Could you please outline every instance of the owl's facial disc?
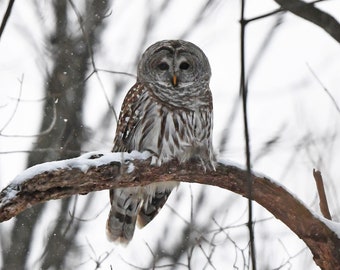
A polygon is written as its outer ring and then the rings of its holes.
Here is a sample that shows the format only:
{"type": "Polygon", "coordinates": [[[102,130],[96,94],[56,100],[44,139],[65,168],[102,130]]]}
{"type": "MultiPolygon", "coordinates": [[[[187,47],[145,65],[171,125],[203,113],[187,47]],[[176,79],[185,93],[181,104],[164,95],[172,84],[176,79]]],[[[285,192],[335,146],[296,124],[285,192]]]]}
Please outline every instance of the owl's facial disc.
{"type": "MultiPolygon", "coordinates": [[[[195,45],[189,42],[178,40],[166,40],[155,43],[147,49],[143,55],[138,67],[138,81],[161,86],[158,90],[168,92],[172,90],[180,91],[194,85],[201,85],[209,82],[211,74],[210,67],[208,60],[202,51],[195,45]]],[[[191,92],[197,88],[192,88],[190,92],[191,92]]]]}

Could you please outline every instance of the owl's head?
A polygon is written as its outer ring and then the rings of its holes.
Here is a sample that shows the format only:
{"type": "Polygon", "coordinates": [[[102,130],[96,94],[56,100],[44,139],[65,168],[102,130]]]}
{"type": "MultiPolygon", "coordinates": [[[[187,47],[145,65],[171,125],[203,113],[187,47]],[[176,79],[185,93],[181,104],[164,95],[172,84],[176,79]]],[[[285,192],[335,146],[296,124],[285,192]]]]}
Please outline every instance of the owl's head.
{"type": "Polygon", "coordinates": [[[146,50],[142,56],[138,66],[138,73],[137,80],[142,83],[147,83],[157,85],[168,91],[174,90],[178,90],[195,85],[208,85],[211,75],[211,69],[207,58],[203,51],[193,43],[181,40],[163,40],[152,45],[146,50]]]}

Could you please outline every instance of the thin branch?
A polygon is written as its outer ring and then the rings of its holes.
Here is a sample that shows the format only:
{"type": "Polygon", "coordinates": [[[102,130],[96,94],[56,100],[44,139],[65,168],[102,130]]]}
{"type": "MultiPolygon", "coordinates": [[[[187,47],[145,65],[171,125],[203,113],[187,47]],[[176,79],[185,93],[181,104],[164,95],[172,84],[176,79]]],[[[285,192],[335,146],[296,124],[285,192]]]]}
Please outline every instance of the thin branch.
{"type": "MultiPolygon", "coordinates": [[[[259,20],[266,18],[279,13],[287,11],[287,6],[286,8],[282,7],[280,7],[270,12],[254,17],[246,20],[246,23],[248,23],[259,20]]],[[[305,6],[309,5],[313,5],[319,2],[329,1],[327,0],[314,0],[316,1],[309,2],[307,3],[303,2],[305,6]]],[[[295,4],[290,7],[292,9],[293,9],[297,6],[295,4]]],[[[301,7],[301,6],[300,2],[298,6],[301,7]]],[[[276,2],[278,2],[277,0],[276,2]]]]}
{"type": "MultiPolygon", "coordinates": [[[[42,148],[44,149],[40,149],[22,150],[14,150],[4,151],[0,151],[0,155],[3,154],[9,154],[26,153],[47,153],[52,151],[56,152],[60,151],[60,148],[42,148]]],[[[73,150],[69,149],[65,150],[63,148],[63,152],[74,156],[80,153],[85,153],[85,151],[83,150],[81,151],[77,150],[73,150]]]]}
{"type": "Polygon", "coordinates": [[[332,102],[339,114],[340,112],[340,108],[335,99],[319,78],[308,63],[307,62],[307,66],[309,70],[313,76],[317,81],[326,93],[332,102]]]}
{"type": "Polygon", "coordinates": [[[179,39],[188,39],[188,35],[192,35],[194,29],[198,29],[198,25],[205,22],[205,19],[209,16],[209,12],[211,14],[217,7],[217,3],[218,5],[219,1],[211,0],[206,0],[202,5],[198,11],[197,14],[192,21],[188,26],[184,32],[180,35],[179,39]]]}
{"type": "MultiPolygon", "coordinates": [[[[247,72],[247,78],[246,84],[248,84],[248,82],[256,71],[258,66],[260,65],[261,61],[268,50],[267,50],[270,44],[274,38],[275,34],[277,31],[279,26],[282,24],[283,18],[282,14],[279,14],[275,19],[272,25],[264,38],[261,43],[258,50],[257,51],[254,58],[250,64],[248,69],[247,72]]],[[[249,22],[248,20],[247,23],[249,22]]]]}
{"type": "Polygon", "coordinates": [[[9,0],[9,2],[5,13],[0,27],[0,39],[1,39],[3,32],[7,23],[13,7],[15,0],[9,0]]]}
{"type": "Polygon", "coordinates": [[[324,187],[323,180],[321,173],[321,172],[314,169],[313,170],[313,175],[316,183],[320,201],[320,204],[319,202],[321,212],[325,218],[329,219],[330,220],[332,219],[331,216],[328,205],[327,200],[327,199],[324,187]]]}
{"type": "MultiPolygon", "coordinates": [[[[52,120],[50,124],[46,129],[42,131],[37,134],[24,135],[10,134],[2,134],[0,131],[0,136],[4,137],[19,138],[24,138],[37,137],[49,134],[52,130],[54,127],[56,123],[57,117],[57,111],[55,103],[58,101],[56,101],[53,105],[53,116],[52,120]]],[[[32,152],[34,151],[29,151],[32,152]]],[[[0,152],[3,153],[5,152],[0,152]]],[[[22,152],[21,150],[20,152],[22,152]]],[[[79,154],[79,151],[78,152],[79,154]]]]}
{"type": "Polygon", "coordinates": [[[91,42],[88,33],[85,28],[83,22],[84,21],[79,11],[75,5],[72,0],[68,0],[76,16],[83,36],[85,41],[89,56],[91,60],[91,64],[93,69],[93,72],[87,77],[85,81],[94,74],[95,74],[100,85],[102,91],[104,95],[106,101],[109,108],[113,114],[116,121],[118,124],[118,117],[115,110],[110,101],[107,93],[106,93],[104,85],[98,73],[97,67],[96,67],[94,59],[94,55],[91,42]]]}
{"type": "Polygon", "coordinates": [[[259,20],[266,18],[271,16],[282,12],[286,10],[282,8],[278,8],[278,9],[272,11],[255,17],[245,20],[247,21],[244,22],[248,23],[259,20]]]}
{"type": "Polygon", "coordinates": [[[125,75],[129,77],[135,78],[136,80],[137,76],[136,75],[131,73],[119,71],[116,71],[104,69],[97,68],[98,73],[99,72],[101,72],[99,71],[113,74],[120,75],[125,75]]]}
{"type": "Polygon", "coordinates": [[[5,130],[12,120],[17,112],[18,107],[21,99],[23,87],[24,76],[23,74],[19,80],[20,85],[18,97],[16,100],[16,101],[14,109],[12,113],[6,122],[0,130],[0,136],[4,130],[5,130]]]}
{"type": "MultiPolygon", "coordinates": [[[[215,171],[204,173],[199,165],[192,163],[179,164],[174,161],[165,164],[159,167],[150,166],[150,159],[146,156],[136,156],[125,153],[109,153],[105,154],[95,153],[89,153],[78,158],[42,164],[30,168],[20,176],[0,193],[0,221],[8,220],[31,206],[53,199],[65,198],[75,194],[85,194],[90,192],[121,187],[127,187],[145,185],[156,182],[171,181],[181,181],[211,185],[230,190],[248,198],[248,183],[249,175],[247,171],[236,167],[218,163],[215,171]],[[124,155],[124,160],[120,159],[124,155]]],[[[272,180],[262,176],[251,174],[253,185],[253,199],[268,210],[277,218],[281,220],[307,244],[314,256],[315,262],[323,269],[339,269],[340,261],[340,255],[338,251],[340,240],[334,231],[333,231],[301,202],[281,186],[272,180]]]]}
{"type": "Polygon", "coordinates": [[[277,267],[272,270],[276,270],[283,269],[284,266],[289,265],[290,267],[287,269],[291,269],[291,262],[290,261],[295,258],[302,254],[304,252],[306,252],[307,248],[308,247],[305,247],[296,252],[294,255],[290,255],[287,248],[279,238],[279,241],[285,252],[288,256],[288,257],[285,262],[282,263],[277,267]]]}
{"type": "Polygon", "coordinates": [[[109,251],[107,251],[98,256],[97,255],[95,251],[95,250],[87,238],[86,240],[87,244],[92,252],[94,256],[94,259],[91,255],[90,258],[90,259],[77,265],[77,266],[81,266],[86,264],[90,261],[93,261],[95,264],[95,270],[101,268],[101,264],[110,256],[115,249],[116,248],[113,248],[109,251]]]}
{"type": "Polygon", "coordinates": [[[247,105],[248,90],[245,69],[245,37],[246,23],[244,15],[245,7],[245,0],[241,0],[241,19],[240,17],[241,28],[240,36],[241,42],[240,54],[241,58],[240,85],[240,91],[242,99],[243,117],[245,146],[246,166],[248,174],[248,217],[248,226],[250,241],[250,249],[249,249],[252,265],[253,270],[256,270],[256,262],[255,241],[253,223],[252,221],[253,217],[253,208],[252,204],[253,194],[253,185],[251,177],[251,162],[250,141],[250,137],[248,124],[247,105]]]}

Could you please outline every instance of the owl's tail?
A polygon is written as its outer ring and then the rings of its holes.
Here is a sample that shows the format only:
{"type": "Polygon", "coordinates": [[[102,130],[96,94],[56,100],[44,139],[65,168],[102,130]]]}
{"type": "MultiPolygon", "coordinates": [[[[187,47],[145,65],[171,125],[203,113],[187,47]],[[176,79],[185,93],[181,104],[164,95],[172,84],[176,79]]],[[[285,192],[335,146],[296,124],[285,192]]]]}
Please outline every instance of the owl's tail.
{"type": "Polygon", "coordinates": [[[165,203],[173,188],[179,184],[176,182],[169,182],[165,183],[156,183],[141,187],[118,188],[110,191],[111,208],[107,222],[107,228],[106,230],[108,239],[112,241],[116,241],[124,244],[128,244],[132,238],[135,230],[136,220],[138,223],[139,227],[143,227],[149,223],[158,213],[165,203]]]}
{"type": "Polygon", "coordinates": [[[143,204],[138,215],[137,222],[139,228],[141,228],[147,225],[159,212],[166,202],[172,190],[172,189],[168,190],[162,190],[161,192],[157,191],[151,197],[150,195],[149,200],[148,202],[143,204]]]}
{"type": "Polygon", "coordinates": [[[108,239],[112,241],[116,241],[126,245],[129,243],[133,236],[137,217],[142,201],[140,198],[136,197],[125,189],[117,189],[113,190],[110,190],[111,208],[107,222],[106,230],[108,239]]]}

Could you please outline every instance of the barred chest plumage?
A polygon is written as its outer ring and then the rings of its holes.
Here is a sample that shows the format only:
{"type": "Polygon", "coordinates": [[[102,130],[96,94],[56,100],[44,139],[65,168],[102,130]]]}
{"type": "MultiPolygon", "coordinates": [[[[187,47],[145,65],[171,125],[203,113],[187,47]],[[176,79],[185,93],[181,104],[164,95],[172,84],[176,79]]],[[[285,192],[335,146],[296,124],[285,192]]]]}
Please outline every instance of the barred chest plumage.
{"type": "MultiPolygon", "coordinates": [[[[120,120],[127,123],[119,123],[119,126],[129,126],[129,130],[119,130],[116,139],[117,144],[126,146],[115,151],[130,151],[134,150],[143,151],[149,151],[154,154],[154,161],[159,165],[164,162],[174,159],[184,162],[192,158],[200,159],[202,162],[213,159],[211,135],[212,129],[212,109],[211,100],[207,99],[207,104],[202,104],[196,103],[196,109],[179,107],[164,103],[152,94],[143,85],[135,85],[135,89],[130,95],[130,99],[135,99],[136,103],[126,103],[132,105],[127,108],[122,108],[130,112],[121,112],[120,120]],[[126,113],[131,116],[127,117],[121,117],[126,113]],[[128,123],[134,123],[133,129],[128,123]]],[[[206,165],[210,168],[210,163],[206,165]]]]}

